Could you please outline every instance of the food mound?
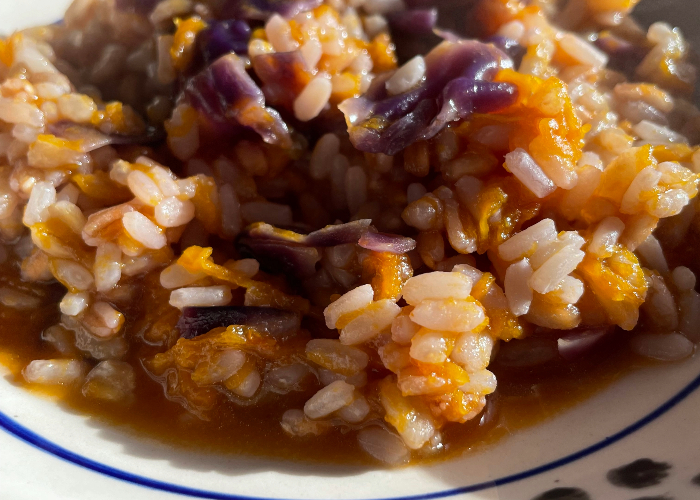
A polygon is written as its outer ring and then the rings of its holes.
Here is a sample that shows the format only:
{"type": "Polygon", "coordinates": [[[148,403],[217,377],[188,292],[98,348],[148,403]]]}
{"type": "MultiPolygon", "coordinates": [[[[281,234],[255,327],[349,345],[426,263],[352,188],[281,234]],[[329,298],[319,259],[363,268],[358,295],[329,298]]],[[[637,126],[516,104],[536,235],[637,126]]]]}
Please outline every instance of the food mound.
{"type": "Polygon", "coordinates": [[[659,22],[644,31],[628,16],[637,0],[572,0],[561,9],[549,0],[436,1],[430,8],[418,0],[75,0],[60,24],[18,32],[0,41],[0,255],[2,259],[1,314],[6,323],[42,312],[48,320],[39,328],[15,328],[13,335],[42,348],[20,372],[27,384],[64,385],[70,392],[116,407],[134,405],[139,383],[162,386],[163,402],[205,422],[221,405],[266,409],[285,433],[301,442],[336,433],[353,436],[358,447],[382,463],[399,464],[444,450],[444,429],[478,419],[498,385],[490,365],[506,355],[517,364],[534,338],[554,342],[557,360],[574,361],[614,336],[640,355],[668,361],[690,357],[700,336],[700,296],[697,292],[692,244],[700,219],[696,214],[700,164],[700,112],[692,103],[696,72],[681,32],[659,22]]]}

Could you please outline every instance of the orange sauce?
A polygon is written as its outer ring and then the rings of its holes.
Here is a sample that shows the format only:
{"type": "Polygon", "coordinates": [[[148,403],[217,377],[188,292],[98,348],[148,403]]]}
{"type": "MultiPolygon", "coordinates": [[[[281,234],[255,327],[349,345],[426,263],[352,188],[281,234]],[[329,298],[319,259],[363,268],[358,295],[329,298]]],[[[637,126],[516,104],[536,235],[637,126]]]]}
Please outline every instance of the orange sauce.
{"type": "MultiPolygon", "coordinates": [[[[227,400],[212,412],[210,420],[202,420],[190,414],[178,404],[165,398],[161,385],[150,377],[142,367],[141,361],[162,350],[134,340],[127,323],[127,338],[132,338],[132,345],[126,359],[136,370],[136,397],[131,405],[91,400],[83,397],[79,388],[51,388],[32,386],[24,382],[21,371],[31,360],[61,357],[51,345],[40,339],[41,331],[59,320],[58,301],[64,292],[60,285],[44,286],[46,306],[32,311],[17,311],[0,305],[0,362],[9,368],[11,382],[44,395],[49,395],[68,408],[91,416],[106,425],[118,427],[126,432],[149,437],[176,447],[228,454],[243,454],[317,462],[378,466],[358,448],[354,433],[335,430],[318,437],[294,438],[287,435],[280,426],[280,416],[289,408],[302,408],[304,403],[318,388],[311,384],[306,391],[266,397],[260,404],[242,408],[227,400]]],[[[543,421],[585,399],[643,362],[628,352],[624,345],[624,334],[620,333],[590,356],[574,365],[561,364],[545,369],[516,370],[493,366],[498,382],[498,391],[490,398],[496,412],[490,421],[481,425],[479,418],[465,424],[449,424],[443,431],[446,450],[424,460],[444,459],[466,452],[473,452],[521,429],[543,421]]],[[[0,271],[5,286],[16,284],[15,278],[7,278],[11,271],[6,267],[0,271]]]]}

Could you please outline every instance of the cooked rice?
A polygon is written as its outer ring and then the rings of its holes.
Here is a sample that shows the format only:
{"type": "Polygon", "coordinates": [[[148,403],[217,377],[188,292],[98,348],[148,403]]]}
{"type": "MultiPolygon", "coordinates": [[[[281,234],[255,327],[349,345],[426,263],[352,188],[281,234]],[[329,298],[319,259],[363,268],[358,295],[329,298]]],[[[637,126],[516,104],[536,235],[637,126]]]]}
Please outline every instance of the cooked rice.
{"type": "Polygon", "coordinates": [[[698,265],[682,252],[700,228],[697,200],[700,166],[700,112],[690,101],[696,77],[682,33],[658,22],[644,32],[627,16],[635,2],[589,2],[577,12],[535,1],[480,0],[472,13],[484,38],[496,35],[512,40],[509,56],[489,44],[463,41],[448,33],[434,49],[407,40],[404,14],[412,8],[401,0],[292,2],[227,11],[217,4],[162,0],[149,9],[130,1],[84,0],[73,3],[62,24],[14,34],[0,41],[0,264],[11,279],[0,290],[0,308],[24,311],[46,306],[46,284],[57,280],[66,291],[53,305],[61,317],[39,335],[55,352],[55,359],[33,359],[22,371],[27,383],[73,385],[84,397],[119,404],[134,403],[138,370],[145,369],[171,399],[202,419],[223,399],[244,406],[314,388],[302,408],[279,407],[279,424],[290,437],[320,436],[338,429],[356,433],[358,446],[378,461],[393,465],[442,448],[442,428],[478,417],[498,384],[489,368],[501,344],[568,335],[565,331],[631,331],[630,346],[639,355],[671,362],[691,356],[700,337],[700,294],[695,291],[698,265]],[[160,351],[132,365],[124,357],[142,342],[160,351]]]}

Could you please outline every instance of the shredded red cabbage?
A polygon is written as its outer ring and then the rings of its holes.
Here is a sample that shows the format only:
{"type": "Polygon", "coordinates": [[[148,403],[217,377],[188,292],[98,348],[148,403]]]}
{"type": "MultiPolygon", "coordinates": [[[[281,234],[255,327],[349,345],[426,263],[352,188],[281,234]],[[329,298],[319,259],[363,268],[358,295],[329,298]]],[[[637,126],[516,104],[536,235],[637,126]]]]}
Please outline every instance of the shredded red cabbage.
{"type": "Polygon", "coordinates": [[[375,79],[367,93],[361,97],[348,99],[338,106],[346,117],[351,141],[357,149],[367,152],[394,155],[416,141],[428,139],[435,135],[450,122],[467,118],[474,113],[487,113],[496,111],[512,104],[516,98],[516,88],[510,84],[493,82],[493,78],[503,63],[508,60],[507,56],[493,46],[474,41],[451,41],[445,40],[425,56],[426,72],[423,81],[416,87],[398,95],[389,95],[385,84],[390,75],[383,75],[375,79]]]}

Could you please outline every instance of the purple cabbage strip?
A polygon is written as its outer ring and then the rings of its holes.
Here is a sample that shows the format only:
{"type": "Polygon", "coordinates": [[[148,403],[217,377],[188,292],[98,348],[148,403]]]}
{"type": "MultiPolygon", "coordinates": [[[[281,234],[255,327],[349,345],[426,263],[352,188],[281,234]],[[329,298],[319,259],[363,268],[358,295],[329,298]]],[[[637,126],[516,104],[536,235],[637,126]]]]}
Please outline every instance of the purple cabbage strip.
{"type": "Polygon", "coordinates": [[[297,333],[300,327],[301,317],[299,313],[264,307],[222,306],[214,307],[187,307],[183,309],[182,314],[176,326],[182,338],[190,339],[206,333],[215,328],[233,325],[243,325],[253,327],[259,330],[267,332],[270,336],[281,340],[297,333]]]}
{"type": "Polygon", "coordinates": [[[218,58],[231,52],[242,55],[247,54],[249,40],[251,33],[251,29],[245,21],[241,20],[226,20],[224,21],[210,21],[209,26],[198,35],[197,41],[204,60],[208,64],[214,62],[218,58]]]}
{"type": "Polygon", "coordinates": [[[437,9],[432,8],[430,9],[417,9],[387,13],[386,18],[392,34],[401,33],[416,36],[434,35],[433,31],[436,26],[438,15],[437,9]]]}
{"type": "Polygon", "coordinates": [[[322,4],[322,0],[225,0],[218,13],[224,17],[265,21],[274,14],[278,14],[286,18],[291,18],[302,12],[314,9],[322,4]]]}
{"type": "Polygon", "coordinates": [[[93,151],[107,145],[142,145],[161,141],[164,137],[164,133],[162,130],[150,129],[144,134],[132,136],[113,134],[107,135],[94,128],[78,124],[71,122],[63,121],[48,125],[49,132],[54,135],[61,138],[72,141],[81,141],[82,151],[87,152],[93,151]]]}
{"type": "Polygon", "coordinates": [[[246,228],[243,234],[247,237],[260,240],[265,240],[283,242],[295,244],[303,244],[306,236],[293,231],[281,230],[267,223],[255,223],[246,228]]]}
{"type": "Polygon", "coordinates": [[[248,227],[244,233],[246,237],[261,240],[273,241],[290,244],[301,245],[311,247],[328,247],[351,243],[356,243],[367,231],[372,219],[362,219],[346,223],[330,225],[318,230],[305,235],[285,230],[281,230],[269,224],[263,223],[254,224],[248,227]]]}
{"type": "Polygon", "coordinates": [[[366,94],[360,97],[348,99],[338,106],[345,116],[351,141],[357,149],[367,152],[394,155],[416,141],[430,139],[452,121],[467,119],[474,113],[490,113],[506,107],[515,102],[517,90],[513,85],[491,81],[507,56],[493,46],[474,41],[461,40],[457,42],[444,41],[425,57],[426,71],[422,84],[402,94],[391,96],[386,90],[385,82],[390,75],[383,75],[374,81],[366,94]]]}
{"type": "Polygon", "coordinates": [[[328,247],[351,243],[356,243],[367,231],[372,219],[362,219],[342,224],[330,225],[306,235],[305,242],[308,245],[318,247],[328,247]]]}
{"type": "Polygon", "coordinates": [[[276,110],[265,106],[265,97],[262,91],[248,74],[243,61],[236,54],[229,54],[221,57],[187,82],[185,92],[196,109],[211,122],[215,130],[229,134],[241,127],[252,129],[261,136],[265,142],[287,148],[292,147],[292,141],[288,127],[276,110]]]}
{"type": "Polygon", "coordinates": [[[331,225],[317,231],[304,235],[290,231],[278,229],[268,224],[263,223],[255,224],[246,229],[236,241],[236,247],[241,255],[256,258],[263,269],[269,272],[286,274],[301,278],[309,277],[316,272],[316,266],[321,257],[318,248],[333,246],[349,243],[357,243],[360,238],[367,230],[371,221],[366,219],[343,224],[331,225]]]}
{"type": "Polygon", "coordinates": [[[416,249],[416,241],[411,238],[397,235],[367,231],[358,241],[359,246],[366,249],[378,252],[388,252],[396,254],[403,254],[416,249]]]}
{"type": "Polygon", "coordinates": [[[236,247],[241,256],[254,258],[259,262],[262,269],[273,274],[287,274],[302,278],[308,277],[316,273],[316,266],[322,257],[316,248],[277,240],[256,239],[252,237],[240,236],[236,242],[236,247]]]}

